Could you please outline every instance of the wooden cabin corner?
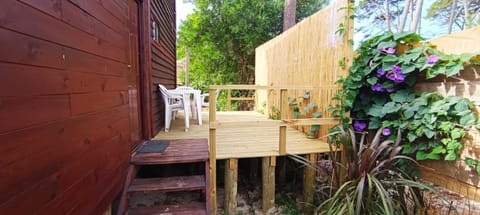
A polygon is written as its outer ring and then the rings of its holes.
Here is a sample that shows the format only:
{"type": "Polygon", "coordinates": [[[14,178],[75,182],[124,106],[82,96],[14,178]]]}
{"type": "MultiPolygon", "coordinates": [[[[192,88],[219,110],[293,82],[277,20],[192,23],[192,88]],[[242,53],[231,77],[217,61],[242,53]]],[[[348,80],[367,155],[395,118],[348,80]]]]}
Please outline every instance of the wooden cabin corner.
{"type": "MultiPolygon", "coordinates": [[[[209,113],[203,112],[204,123],[185,132],[178,119],[174,121],[171,132],[160,131],[164,124],[164,109],[157,87],[159,83],[170,89],[177,86],[176,58],[175,0],[118,0],[106,1],[44,0],[1,0],[0,5],[0,46],[5,50],[0,53],[0,135],[1,140],[0,203],[0,214],[149,214],[163,212],[185,214],[217,214],[217,161],[226,162],[227,195],[224,209],[231,213],[235,210],[239,159],[248,158],[261,158],[263,177],[263,207],[265,211],[274,205],[276,157],[292,154],[314,154],[331,150],[325,141],[308,139],[304,134],[292,128],[293,126],[336,123],[333,119],[288,120],[285,89],[248,85],[210,86],[210,95],[215,94],[215,90],[279,90],[282,115],[281,120],[273,120],[257,112],[217,112],[214,97],[210,102],[209,113]],[[134,195],[153,192],[173,192],[190,191],[198,193],[199,200],[188,204],[156,205],[152,207],[132,207],[130,201],[134,195]],[[142,171],[151,167],[177,168],[191,165],[192,173],[185,175],[165,175],[161,173],[152,177],[142,175],[142,171]]],[[[253,98],[233,98],[229,95],[230,100],[241,99],[257,101],[253,98]]]]}
{"type": "Polygon", "coordinates": [[[3,50],[0,55],[0,151],[2,155],[0,177],[0,214],[108,214],[117,207],[112,204],[122,191],[132,151],[145,140],[150,140],[162,126],[161,108],[156,86],[160,83],[172,88],[176,86],[175,49],[176,32],[175,25],[175,1],[134,0],[90,1],[55,0],[48,1],[6,0],[0,2],[0,44],[3,50]],[[156,38],[152,37],[151,27],[154,22],[158,28],[156,38]]]}

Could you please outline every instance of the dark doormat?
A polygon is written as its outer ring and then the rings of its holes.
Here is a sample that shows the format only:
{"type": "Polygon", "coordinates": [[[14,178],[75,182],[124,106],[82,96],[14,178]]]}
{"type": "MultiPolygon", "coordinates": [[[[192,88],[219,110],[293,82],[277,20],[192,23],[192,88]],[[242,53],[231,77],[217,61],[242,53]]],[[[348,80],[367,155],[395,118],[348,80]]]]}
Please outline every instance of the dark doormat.
{"type": "Polygon", "coordinates": [[[137,151],[139,153],[160,153],[164,152],[167,147],[169,146],[170,142],[169,140],[149,140],[151,141],[146,141],[141,145],[137,151]]]}

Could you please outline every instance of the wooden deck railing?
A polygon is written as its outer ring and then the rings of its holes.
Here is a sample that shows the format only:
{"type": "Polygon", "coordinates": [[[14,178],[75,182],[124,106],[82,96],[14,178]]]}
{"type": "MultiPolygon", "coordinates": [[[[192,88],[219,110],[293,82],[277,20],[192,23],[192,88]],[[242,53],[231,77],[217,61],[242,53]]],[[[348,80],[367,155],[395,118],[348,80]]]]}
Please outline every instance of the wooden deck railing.
{"type": "Polygon", "coordinates": [[[297,119],[288,119],[288,110],[289,108],[287,94],[288,90],[309,89],[317,89],[322,87],[275,87],[252,85],[215,85],[209,87],[209,95],[215,95],[217,90],[227,90],[228,109],[230,112],[231,108],[231,101],[240,100],[249,100],[254,101],[256,97],[240,98],[231,98],[231,90],[275,90],[279,91],[280,100],[280,120],[238,122],[226,121],[217,121],[216,110],[216,98],[213,96],[209,96],[209,140],[210,162],[210,175],[212,207],[214,211],[217,205],[216,200],[216,173],[217,145],[217,129],[222,128],[239,128],[247,126],[254,127],[278,127],[279,131],[278,146],[278,155],[282,156],[287,154],[287,126],[329,125],[334,125],[339,123],[339,119],[329,118],[319,118],[297,119]]]}

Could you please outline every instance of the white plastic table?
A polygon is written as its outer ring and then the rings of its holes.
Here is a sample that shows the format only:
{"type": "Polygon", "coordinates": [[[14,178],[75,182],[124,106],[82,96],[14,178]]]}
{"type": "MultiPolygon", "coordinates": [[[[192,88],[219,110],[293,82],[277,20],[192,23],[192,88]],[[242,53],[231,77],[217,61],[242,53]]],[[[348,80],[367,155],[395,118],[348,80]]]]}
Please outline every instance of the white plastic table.
{"type": "MultiPolygon", "coordinates": [[[[167,90],[171,93],[181,95],[185,97],[186,96],[188,96],[188,98],[184,98],[184,100],[190,99],[191,95],[193,95],[193,103],[190,104],[192,104],[190,107],[190,109],[192,108],[191,106],[195,106],[193,108],[195,108],[196,108],[195,113],[197,113],[192,115],[195,117],[196,117],[198,125],[202,125],[202,118],[201,113],[202,115],[201,96],[201,90],[191,89],[174,89],[172,90],[167,90]]],[[[184,117],[190,117],[188,116],[186,111],[186,116],[184,117]]]]}

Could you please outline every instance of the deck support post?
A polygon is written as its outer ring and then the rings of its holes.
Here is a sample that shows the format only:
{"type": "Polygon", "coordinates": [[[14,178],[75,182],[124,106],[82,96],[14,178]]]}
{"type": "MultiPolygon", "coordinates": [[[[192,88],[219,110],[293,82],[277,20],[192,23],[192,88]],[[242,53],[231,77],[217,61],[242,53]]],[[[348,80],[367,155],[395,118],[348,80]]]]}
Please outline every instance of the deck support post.
{"type": "MultiPolygon", "coordinates": [[[[308,166],[305,166],[304,171],[303,192],[303,194],[305,205],[302,211],[306,214],[311,214],[313,209],[313,203],[315,191],[315,169],[312,168],[308,166]]],[[[308,154],[306,158],[309,162],[313,164],[315,163],[317,158],[317,154],[308,154]]]]}
{"type": "Polygon", "coordinates": [[[262,212],[267,215],[268,210],[274,207],[275,199],[275,173],[276,157],[272,156],[273,157],[263,157],[262,160],[262,212]]]}
{"type": "Polygon", "coordinates": [[[231,159],[227,159],[225,162],[225,179],[224,183],[225,189],[225,195],[224,204],[225,212],[228,214],[237,214],[237,191],[238,169],[238,159],[232,158],[231,159]]]}

